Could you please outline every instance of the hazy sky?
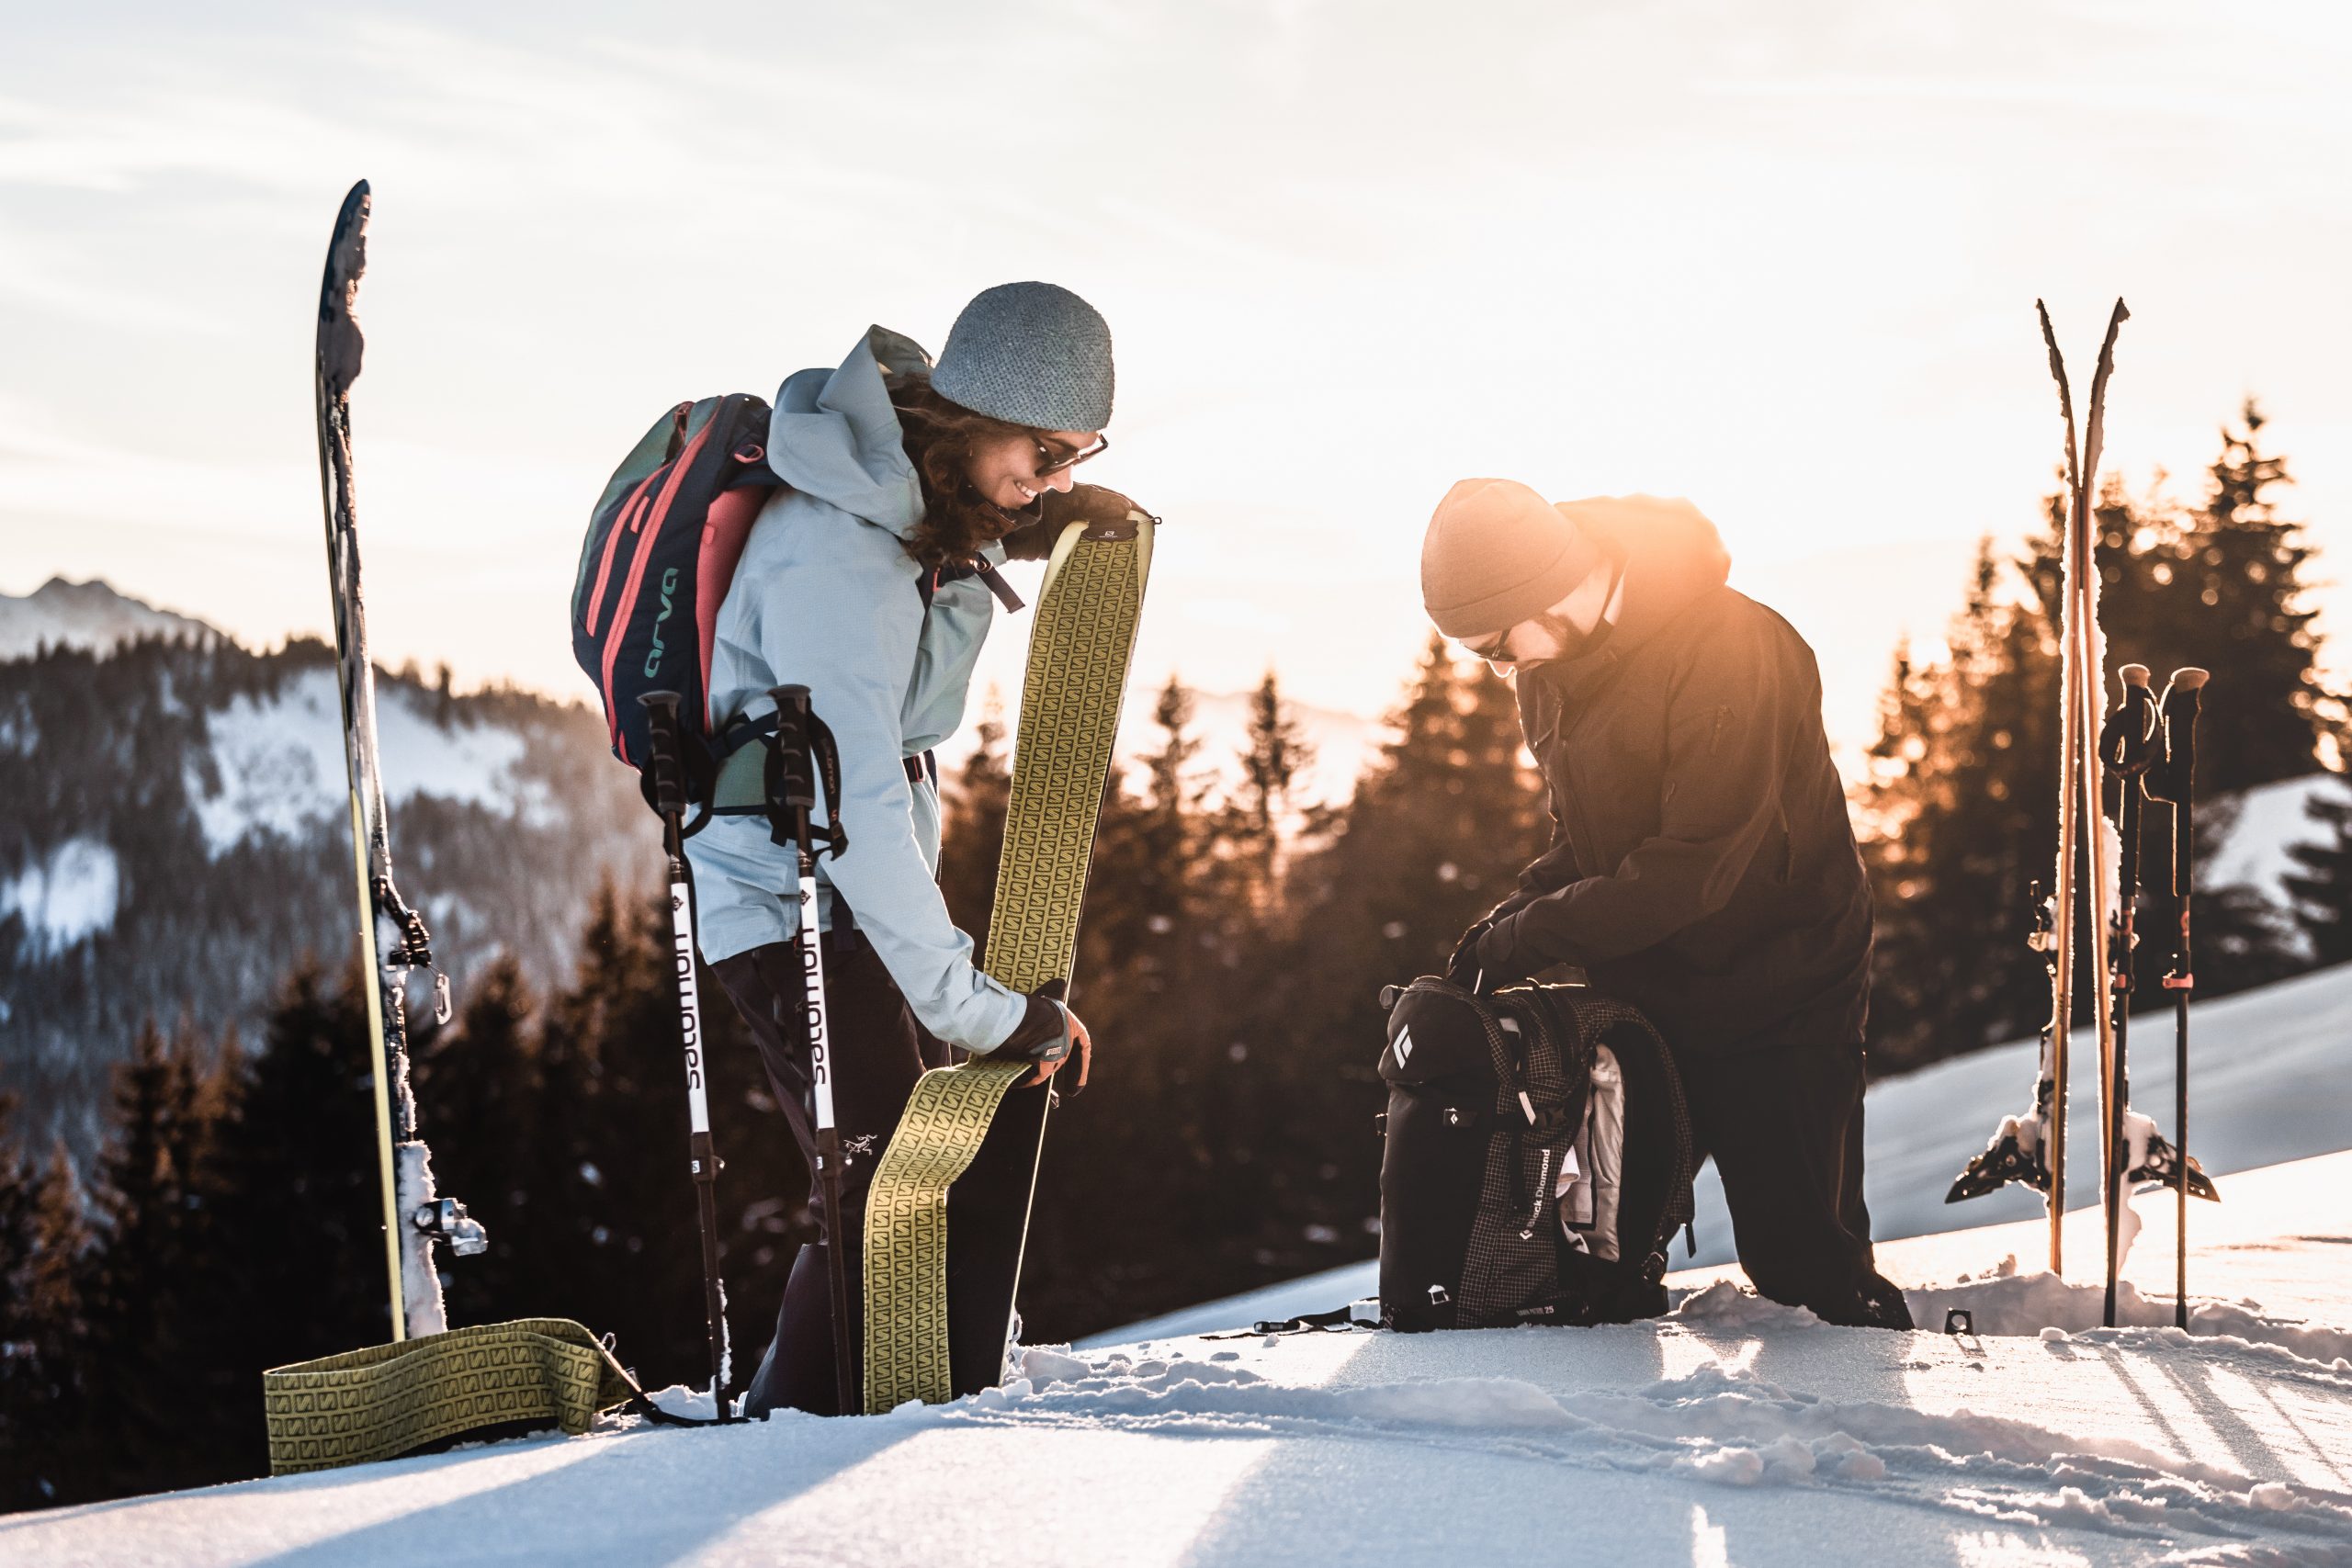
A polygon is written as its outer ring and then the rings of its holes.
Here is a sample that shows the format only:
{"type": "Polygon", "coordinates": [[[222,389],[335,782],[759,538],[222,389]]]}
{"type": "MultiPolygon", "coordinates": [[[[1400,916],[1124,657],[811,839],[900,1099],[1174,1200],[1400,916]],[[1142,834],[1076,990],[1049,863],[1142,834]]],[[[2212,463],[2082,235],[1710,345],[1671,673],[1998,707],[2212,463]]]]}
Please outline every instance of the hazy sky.
{"type": "Polygon", "coordinates": [[[2163,467],[2191,494],[2220,422],[2248,391],[2264,398],[2323,546],[2352,549],[2352,312],[2341,279],[2352,234],[2352,30],[2340,6],[2128,4],[1119,4],[82,6],[0,5],[0,592],[88,574],[264,642],[327,625],[309,378],[314,304],[327,229],[353,178],[375,184],[367,369],[355,395],[359,498],[377,652],[576,694],[564,610],[585,513],[613,464],[663,406],[836,361],[872,321],[938,347],[958,304],[982,286],[1041,276],[1086,294],[1113,322],[1121,373],[1114,452],[1096,471],[1167,518],[1139,670],[1232,689],[1273,663],[1302,697],[1372,712],[1390,702],[1421,637],[1416,552],[1428,511],[1453,478],[1505,473],[1557,497],[1638,490],[1689,495],[1724,528],[1738,583],[1783,607],[1822,650],[1836,726],[1854,736],[1896,629],[1940,627],[1969,539],[2030,526],[2059,445],[2031,306],[2044,295],[2085,373],[2110,299],[2132,302],[2110,405],[2110,456],[2136,486],[2163,467]]]}

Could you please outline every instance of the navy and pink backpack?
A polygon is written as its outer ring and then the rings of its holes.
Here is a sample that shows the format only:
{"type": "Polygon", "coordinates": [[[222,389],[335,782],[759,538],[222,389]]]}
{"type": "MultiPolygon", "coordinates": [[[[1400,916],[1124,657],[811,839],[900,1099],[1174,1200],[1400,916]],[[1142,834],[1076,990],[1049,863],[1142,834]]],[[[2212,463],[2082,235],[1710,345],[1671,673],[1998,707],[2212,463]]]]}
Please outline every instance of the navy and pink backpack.
{"type": "MultiPolygon", "coordinates": [[[[718,768],[731,753],[774,728],[773,720],[752,722],[709,710],[710,671],[717,620],[753,525],[781,480],[766,460],[771,406],[758,396],[738,393],[677,404],[653,424],[615,471],[593,512],[576,576],[571,615],[575,658],[597,687],[615,755],[642,774],[650,756],[649,715],[639,698],[653,692],[677,694],[690,803],[710,807],[718,768]]],[[[1009,611],[1023,608],[1021,599],[986,560],[943,568],[909,567],[911,583],[927,606],[941,583],[979,577],[1009,611]]]]}
{"type": "Polygon", "coordinates": [[[738,393],[676,405],[656,422],[616,468],[594,510],[571,602],[574,656],[598,689],[616,756],[641,771],[650,756],[647,713],[637,698],[654,691],[676,692],[689,729],[707,738],[726,716],[708,713],[709,676],[717,617],[754,521],[780,480],[765,460],[771,407],[758,396],[738,393]]]}

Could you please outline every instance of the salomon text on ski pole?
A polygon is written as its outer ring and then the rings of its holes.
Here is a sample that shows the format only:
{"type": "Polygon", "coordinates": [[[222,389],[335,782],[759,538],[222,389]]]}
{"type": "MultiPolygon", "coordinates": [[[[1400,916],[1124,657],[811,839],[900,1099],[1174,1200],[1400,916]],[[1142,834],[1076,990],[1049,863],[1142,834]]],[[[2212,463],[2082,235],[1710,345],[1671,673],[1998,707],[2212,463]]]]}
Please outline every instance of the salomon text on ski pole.
{"type": "Polygon", "coordinates": [[[679,719],[681,698],[675,692],[654,692],[639,697],[648,715],[651,760],[644,776],[647,796],[662,821],[670,884],[673,962],[688,1097],[690,1168],[695,1188],[705,1286],[707,1325],[716,1418],[722,1423],[730,1419],[729,1388],[731,1357],[719,1260],[715,1185],[721,1165],[711,1133],[696,977],[696,937],[692,884],[684,847],[688,794],[679,719]]]}
{"type": "Polygon", "coordinates": [[[842,1151],[833,1102],[831,1049],[816,890],[816,859],[820,839],[838,857],[847,846],[839,817],[839,766],[830,732],[812,712],[808,688],[795,684],[772,688],[777,720],[768,763],[767,795],[775,840],[797,850],[797,928],[795,938],[803,978],[803,1034],[807,1047],[818,1184],[825,1208],[824,1239],[831,1298],[838,1414],[850,1415],[862,1408],[853,1371],[854,1339],[848,1294],[846,1247],[854,1244],[843,1216],[842,1151]],[[812,823],[820,776],[824,784],[830,822],[821,829],[812,823]]]}

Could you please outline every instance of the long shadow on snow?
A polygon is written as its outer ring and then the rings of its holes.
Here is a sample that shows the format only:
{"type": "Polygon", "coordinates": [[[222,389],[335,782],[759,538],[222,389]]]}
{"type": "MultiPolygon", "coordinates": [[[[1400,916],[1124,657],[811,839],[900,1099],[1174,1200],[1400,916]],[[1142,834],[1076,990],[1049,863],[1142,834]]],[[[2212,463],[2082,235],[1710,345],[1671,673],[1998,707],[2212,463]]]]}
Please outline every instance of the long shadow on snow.
{"type": "MultiPolygon", "coordinates": [[[[880,1419],[797,1417],[695,1431],[650,1428],[608,1438],[550,1440],[592,1443],[601,1450],[562,1467],[389,1518],[246,1563],[242,1568],[411,1568],[415,1563],[575,1559],[587,1545],[600,1560],[649,1563],[671,1561],[725,1535],[741,1521],[813,1489],[920,1432],[920,1426],[880,1419]]],[[[387,1461],[424,1470],[482,1456],[471,1454],[387,1461]]],[[[336,1475],[381,1481],[386,1467],[370,1466],[336,1475]]],[[[306,1484],[333,1479],[322,1476],[298,1478],[306,1484]]]]}

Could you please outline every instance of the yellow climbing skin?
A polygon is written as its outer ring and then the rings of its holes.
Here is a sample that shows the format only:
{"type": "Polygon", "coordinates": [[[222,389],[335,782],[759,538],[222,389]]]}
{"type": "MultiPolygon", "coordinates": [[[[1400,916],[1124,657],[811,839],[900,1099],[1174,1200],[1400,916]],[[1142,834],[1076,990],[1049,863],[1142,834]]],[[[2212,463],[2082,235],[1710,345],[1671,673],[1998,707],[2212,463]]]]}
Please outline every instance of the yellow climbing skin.
{"type": "MultiPolygon", "coordinates": [[[[1039,597],[1023,684],[1018,739],[984,969],[1011,988],[1024,993],[1071,976],[1088,866],[1150,563],[1154,521],[1136,511],[1116,529],[1072,524],[1057,543],[1039,597]]],[[[865,1224],[864,1404],[868,1413],[882,1413],[911,1399],[938,1404],[952,1397],[946,1286],[948,1190],[977,1156],[1005,1094],[1031,1070],[1027,1064],[997,1064],[979,1058],[923,1075],[875,1173],[865,1224]]]]}
{"type": "Polygon", "coordinates": [[[628,1378],[595,1336],[576,1322],[561,1319],[528,1319],[449,1331],[270,1370],[263,1377],[271,1473],[287,1474],[390,1459],[423,1445],[480,1427],[517,1422],[553,1423],[571,1435],[585,1432],[597,1411],[624,1403],[633,1391],[628,1378]]]}

